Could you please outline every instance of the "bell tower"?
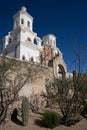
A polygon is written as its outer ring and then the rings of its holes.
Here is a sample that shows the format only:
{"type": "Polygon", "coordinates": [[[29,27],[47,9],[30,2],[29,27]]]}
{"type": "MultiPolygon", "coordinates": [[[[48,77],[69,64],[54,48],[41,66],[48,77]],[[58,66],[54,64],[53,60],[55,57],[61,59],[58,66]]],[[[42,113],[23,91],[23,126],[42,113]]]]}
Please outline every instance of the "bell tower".
{"type": "Polygon", "coordinates": [[[33,17],[27,13],[27,9],[25,7],[21,7],[21,10],[18,12],[13,16],[14,22],[14,29],[15,29],[22,26],[26,28],[31,30],[32,32],[33,28],[33,17]]]}
{"type": "Polygon", "coordinates": [[[5,36],[4,41],[4,52],[5,54],[10,56],[13,57],[17,58],[21,60],[24,60],[31,61],[32,57],[34,60],[32,61],[37,62],[39,62],[39,58],[41,45],[41,41],[40,37],[37,36],[37,32],[36,34],[33,30],[33,17],[28,13],[26,8],[25,7],[21,7],[21,8],[13,17],[14,22],[13,25],[13,30],[8,34],[10,35],[5,36]],[[11,38],[11,42],[9,45],[9,40],[11,38]],[[36,39],[36,44],[34,44],[34,42],[36,39]]]}
{"type": "Polygon", "coordinates": [[[53,34],[49,34],[43,37],[43,44],[46,45],[53,47],[51,48],[56,48],[56,38],[53,34]]]}
{"type": "Polygon", "coordinates": [[[13,16],[14,22],[13,30],[12,37],[14,37],[14,33],[17,35],[17,39],[21,41],[19,42],[22,42],[29,41],[33,43],[34,42],[34,38],[36,34],[36,33],[33,32],[33,18],[28,12],[27,14],[27,9],[25,7],[21,7],[21,10],[20,10],[13,16]]]}

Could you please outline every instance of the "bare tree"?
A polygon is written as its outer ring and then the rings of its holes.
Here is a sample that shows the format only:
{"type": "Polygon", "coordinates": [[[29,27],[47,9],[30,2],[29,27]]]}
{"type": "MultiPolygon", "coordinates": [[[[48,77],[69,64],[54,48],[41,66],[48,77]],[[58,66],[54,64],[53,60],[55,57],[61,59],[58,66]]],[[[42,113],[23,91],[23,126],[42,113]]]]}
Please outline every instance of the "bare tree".
{"type": "Polygon", "coordinates": [[[74,71],[73,74],[73,80],[67,79],[62,79],[62,81],[58,81],[58,80],[57,78],[56,87],[58,88],[58,92],[57,95],[58,99],[59,107],[62,113],[63,117],[62,120],[63,118],[63,123],[66,125],[70,125],[81,119],[81,116],[80,115],[84,107],[84,102],[87,97],[87,75],[83,74],[76,74],[74,71]]]}
{"type": "Polygon", "coordinates": [[[39,75],[39,70],[38,70],[36,65],[32,63],[31,64],[24,62],[21,63],[21,62],[11,59],[5,58],[7,57],[2,56],[1,58],[0,56],[0,125],[3,122],[6,117],[7,112],[8,108],[9,105],[15,101],[18,94],[21,88],[28,82],[34,80],[37,75],[39,75]]]}
{"type": "Polygon", "coordinates": [[[62,118],[62,123],[69,126],[70,125],[75,123],[81,119],[81,114],[84,109],[84,102],[86,101],[87,97],[87,73],[83,73],[82,71],[81,60],[80,54],[79,56],[78,52],[75,52],[76,56],[75,60],[78,60],[76,61],[78,64],[78,68],[77,72],[75,71],[73,71],[73,78],[71,79],[63,78],[62,80],[60,79],[54,79],[52,84],[52,82],[51,81],[51,85],[49,83],[47,88],[50,89],[46,91],[50,92],[48,91],[51,89],[50,85],[51,87],[52,85],[55,92],[55,96],[57,99],[58,104],[61,111],[63,117],[62,118]]]}

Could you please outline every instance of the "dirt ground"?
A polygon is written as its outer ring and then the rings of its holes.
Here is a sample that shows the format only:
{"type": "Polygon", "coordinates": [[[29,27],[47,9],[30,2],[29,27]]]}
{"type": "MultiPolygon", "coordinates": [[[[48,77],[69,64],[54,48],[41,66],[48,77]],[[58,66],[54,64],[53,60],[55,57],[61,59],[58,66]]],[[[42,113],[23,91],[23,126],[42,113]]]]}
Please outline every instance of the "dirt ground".
{"type": "MultiPolygon", "coordinates": [[[[31,111],[29,121],[27,126],[26,127],[22,126],[22,122],[18,119],[14,122],[10,121],[8,121],[3,125],[0,126],[0,130],[50,130],[52,129],[48,129],[44,127],[41,123],[41,114],[40,113],[38,114],[32,113],[31,111]]],[[[61,125],[60,125],[53,129],[54,130],[87,130],[87,120],[83,118],[82,120],[74,125],[70,126],[72,127],[68,127],[61,125]]]]}

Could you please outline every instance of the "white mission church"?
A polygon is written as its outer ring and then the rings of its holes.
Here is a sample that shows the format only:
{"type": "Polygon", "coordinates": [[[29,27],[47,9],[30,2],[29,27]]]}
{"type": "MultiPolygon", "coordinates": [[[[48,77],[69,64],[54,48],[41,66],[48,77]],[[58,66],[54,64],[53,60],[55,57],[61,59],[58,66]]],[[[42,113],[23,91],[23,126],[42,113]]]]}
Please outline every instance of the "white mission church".
{"type": "Polygon", "coordinates": [[[38,37],[37,33],[33,32],[33,18],[27,11],[25,7],[23,7],[13,16],[14,22],[13,29],[12,31],[8,33],[8,35],[4,37],[3,41],[3,54],[9,56],[7,57],[12,57],[20,60],[31,61],[36,62],[53,67],[54,67],[54,73],[57,77],[58,76],[62,74],[66,74],[67,72],[66,65],[63,59],[61,51],[56,46],[56,38],[53,34],[49,34],[43,37],[41,41],[41,39],[42,38],[38,37]],[[42,44],[43,41],[43,46],[42,44]],[[42,56],[42,61],[41,59],[42,56]]]}
{"type": "Polygon", "coordinates": [[[37,35],[37,33],[33,32],[33,17],[29,14],[26,12],[26,8],[24,7],[22,7],[20,11],[19,11],[13,16],[14,22],[14,26],[12,31],[7,34],[9,35],[5,36],[4,41],[4,48],[3,53],[11,57],[12,57],[22,60],[28,60],[28,61],[33,57],[35,62],[36,61],[39,62],[38,59],[40,58],[38,58],[40,53],[41,45],[41,40],[37,35]],[[36,38],[37,44],[38,45],[34,44],[34,41],[36,38]]]}

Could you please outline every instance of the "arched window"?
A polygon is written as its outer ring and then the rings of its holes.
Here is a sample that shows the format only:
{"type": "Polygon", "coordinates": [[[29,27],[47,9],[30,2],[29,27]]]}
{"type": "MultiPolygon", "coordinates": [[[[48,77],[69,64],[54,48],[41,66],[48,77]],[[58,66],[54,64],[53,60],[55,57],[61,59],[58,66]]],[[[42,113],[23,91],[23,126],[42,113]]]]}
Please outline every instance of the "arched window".
{"type": "Polygon", "coordinates": [[[22,17],[21,22],[21,24],[24,24],[24,19],[22,17]]]}
{"type": "Polygon", "coordinates": [[[34,62],[34,59],[35,58],[31,57],[31,62],[34,62]]]}
{"type": "Polygon", "coordinates": [[[12,38],[10,37],[8,41],[10,45],[12,42],[12,38]]]}
{"type": "Polygon", "coordinates": [[[34,40],[34,44],[38,45],[37,44],[37,42],[35,38],[34,40]]]}
{"type": "Polygon", "coordinates": [[[31,28],[30,27],[30,23],[31,22],[27,21],[27,27],[31,28]]]}
{"type": "Polygon", "coordinates": [[[31,40],[28,36],[27,40],[31,42],[31,40]]]}
{"type": "Polygon", "coordinates": [[[23,60],[25,61],[25,56],[23,54],[22,59],[23,60]]]}

